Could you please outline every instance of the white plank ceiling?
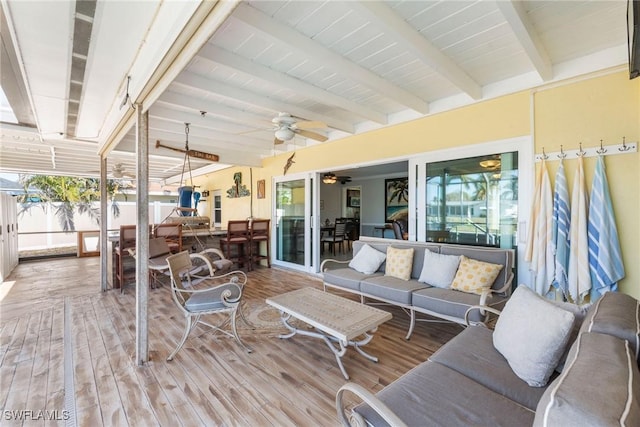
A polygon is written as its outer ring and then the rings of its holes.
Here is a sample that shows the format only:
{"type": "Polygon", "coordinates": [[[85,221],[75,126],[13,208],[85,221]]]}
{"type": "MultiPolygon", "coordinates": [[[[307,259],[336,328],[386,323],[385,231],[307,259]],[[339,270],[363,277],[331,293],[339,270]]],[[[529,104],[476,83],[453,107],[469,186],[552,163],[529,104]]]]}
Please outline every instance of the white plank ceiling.
{"type": "Polygon", "coordinates": [[[127,119],[129,106],[121,107],[130,77],[129,96],[150,112],[150,177],[157,180],[171,179],[181,172],[183,155],[155,146],[156,141],[178,148],[185,148],[185,123],[189,123],[189,148],[221,156],[219,164],[193,159],[192,168],[238,165],[259,166],[263,157],[322,142],[299,135],[275,146],[273,118],[284,111],[299,121],[320,121],[325,126],[310,128],[330,141],[527,88],[596,71],[627,64],[626,0],[586,1],[266,1],[231,2],[167,1],[30,2],[2,1],[2,87],[20,123],[2,123],[0,171],[93,175],[99,170],[98,151],[114,148],[108,155],[110,165],[121,164],[126,170],[135,171],[135,130],[127,119]],[[189,51],[186,33],[199,22],[207,22],[210,35],[173,75],[167,71],[158,83],[154,78],[173,49],[189,51]],[[153,97],[149,95],[152,85],[163,89],[153,97]],[[206,21],[217,13],[221,18],[206,21]]]}

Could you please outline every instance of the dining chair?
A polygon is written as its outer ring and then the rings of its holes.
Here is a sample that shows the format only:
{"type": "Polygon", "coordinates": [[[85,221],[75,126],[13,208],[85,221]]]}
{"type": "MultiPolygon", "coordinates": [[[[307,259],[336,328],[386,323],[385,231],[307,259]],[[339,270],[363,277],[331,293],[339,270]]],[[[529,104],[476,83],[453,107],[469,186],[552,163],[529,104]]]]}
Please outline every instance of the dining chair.
{"type": "Polygon", "coordinates": [[[190,254],[186,250],[168,257],[167,258],[171,279],[171,291],[173,300],[185,318],[185,327],[182,337],[171,354],[167,357],[167,361],[171,361],[183,346],[192,330],[198,325],[206,326],[235,339],[235,341],[249,353],[253,352],[241,340],[237,332],[236,317],[242,299],[243,287],[247,280],[246,275],[240,271],[233,271],[217,277],[199,277],[191,272],[193,266],[190,254]],[[220,314],[226,315],[223,321],[217,326],[201,320],[203,315],[220,314]],[[224,329],[229,323],[231,331],[224,329]]]}
{"type": "Polygon", "coordinates": [[[251,224],[250,233],[250,266],[254,263],[260,263],[260,260],[265,259],[267,262],[267,267],[270,268],[270,219],[253,219],[251,224]],[[265,242],[266,246],[266,255],[261,255],[260,248],[262,242],[265,242]]]}
{"type": "Polygon", "coordinates": [[[335,224],[332,233],[329,235],[322,237],[321,241],[322,247],[322,252],[326,243],[334,256],[335,254],[335,249],[336,245],[339,245],[340,253],[344,253],[344,247],[346,224],[347,224],[346,220],[340,218],[336,218],[335,224]]]}
{"type": "MultiPolygon", "coordinates": [[[[131,248],[135,249],[137,236],[136,225],[133,225],[121,225],[120,228],[118,244],[114,251],[114,258],[113,262],[115,273],[116,282],[114,285],[119,288],[123,292],[126,279],[132,276],[129,274],[126,278],[124,273],[128,273],[125,268],[125,263],[129,260],[134,258],[130,254],[129,249],[131,248]]],[[[135,279],[135,274],[133,276],[135,279]]]]}
{"type": "Polygon", "coordinates": [[[153,228],[154,233],[154,237],[164,237],[172,253],[182,252],[182,224],[178,223],[162,223],[160,224],[156,224],[153,228]]]}
{"type": "Polygon", "coordinates": [[[229,220],[227,226],[227,234],[225,238],[220,239],[221,248],[226,258],[242,266],[247,265],[249,269],[251,268],[250,259],[250,243],[249,220],[229,220]],[[232,248],[235,246],[236,249],[235,254],[232,248]]]}

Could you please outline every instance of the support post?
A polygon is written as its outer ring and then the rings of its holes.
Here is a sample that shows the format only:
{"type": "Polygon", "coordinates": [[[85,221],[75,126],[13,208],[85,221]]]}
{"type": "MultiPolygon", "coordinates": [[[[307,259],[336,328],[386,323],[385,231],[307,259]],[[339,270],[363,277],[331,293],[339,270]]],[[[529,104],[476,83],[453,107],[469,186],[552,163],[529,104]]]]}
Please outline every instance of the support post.
{"type": "Polygon", "coordinates": [[[142,104],[135,104],[137,117],[136,124],[136,162],[137,178],[136,182],[137,222],[136,251],[136,364],[140,366],[149,361],[148,336],[148,301],[149,279],[149,212],[148,189],[148,155],[149,151],[148,134],[148,112],[143,112],[142,104]]]}
{"type": "Polygon", "coordinates": [[[102,155],[100,157],[100,261],[101,283],[101,291],[105,292],[108,288],[108,259],[110,255],[108,251],[108,213],[107,200],[108,196],[107,191],[107,160],[106,156],[102,155]]]}

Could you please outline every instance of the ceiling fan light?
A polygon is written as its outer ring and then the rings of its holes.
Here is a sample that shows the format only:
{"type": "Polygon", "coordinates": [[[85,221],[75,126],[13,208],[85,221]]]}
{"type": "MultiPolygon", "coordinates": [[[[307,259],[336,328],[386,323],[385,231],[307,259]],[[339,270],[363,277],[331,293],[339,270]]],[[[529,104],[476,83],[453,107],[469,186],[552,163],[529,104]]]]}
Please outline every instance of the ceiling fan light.
{"type": "Polygon", "coordinates": [[[335,174],[331,173],[326,173],[328,174],[324,174],[323,179],[323,183],[328,184],[334,184],[337,182],[337,178],[335,174]]]}
{"type": "Polygon", "coordinates": [[[480,160],[479,164],[482,168],[489,169],[493,169],[497,168],[501,165],[501,161],[498,159],[489,159],[481,161],[480,160]]]}
{"type": "Polygon", "coordinates": [[[275,137],[279,139],[279,140],[286,141],[293,139],[294,135],[295,135],[293,131],[291,129],[287,128],[280,128],[275,131],[275,137]]]}

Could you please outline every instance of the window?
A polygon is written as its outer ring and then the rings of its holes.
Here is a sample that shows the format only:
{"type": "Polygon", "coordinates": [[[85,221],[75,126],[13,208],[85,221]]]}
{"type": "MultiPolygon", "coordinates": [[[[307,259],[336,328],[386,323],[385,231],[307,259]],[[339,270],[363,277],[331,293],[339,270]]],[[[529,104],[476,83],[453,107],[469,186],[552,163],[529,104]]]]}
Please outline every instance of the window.
{"type": "Polygon", "coordinates": [[[518,192],[518,152],[507,152],[491,155],[486,155],[427,163],[426,168],[425,202],[426,206],[426,235],[428,241],[432,241],[503,247],[516,247],[518,192]]]}

